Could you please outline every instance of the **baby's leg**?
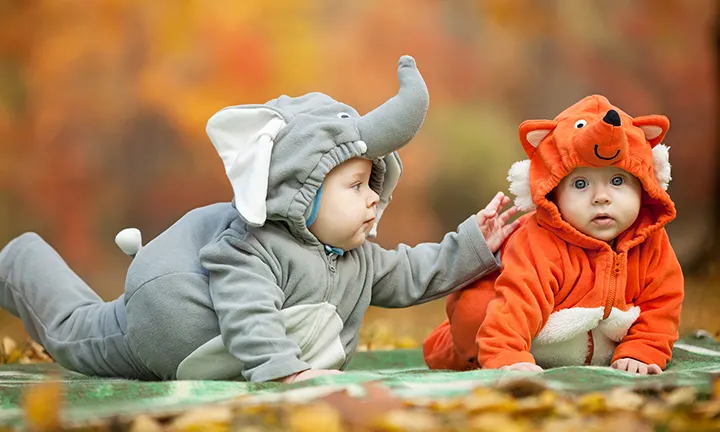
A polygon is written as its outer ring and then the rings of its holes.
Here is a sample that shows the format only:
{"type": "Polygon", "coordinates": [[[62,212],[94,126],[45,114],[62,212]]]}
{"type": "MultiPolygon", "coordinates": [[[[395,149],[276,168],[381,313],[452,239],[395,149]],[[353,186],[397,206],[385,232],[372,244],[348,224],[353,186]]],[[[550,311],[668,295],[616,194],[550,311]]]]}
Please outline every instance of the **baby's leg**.
{"type": "Polygon", "coordinates": [[[129,349],[124,331],[125,321],[124,304],[122,300],[106,303],[72,271],[54,249],[35,233],[26,233],[13,240],[0,251],[0,306],[21,319],[30,336],[44,347],[59,364],[69,369],[89,375],[116,376],[131,378],[154,378],[147,369],[141,366],[129,349]]]}
{"type": "MultiPolygon", "coordinates": [[[[469,370],[477,367],[477,363],[473,364],[461,356],[452,338],[449,321],[445,320],[442,324],[435,329],[426,339],[423,344],[423,353],[425,361],[430,369],[469,370]]],[[[469,360],[475,360],[474,357],[469,360]]]]}
{"type": "Polygon", "coordinates": [[[469,370],[479,368],[477,359],[479,348],[476,341],[477,332],[485,317],[488,304],[494,297],[493,285],[498,273],[484,278],[467,287],[448,296],[446,302],[446,313],[449,318],[436,328],[426,340],[423,346],[424,355],[426,362],[431,369],[469,370]]]}
{"type": "MultiPolygon", "coordinates": [[[[209,294],[208,279],[206,275],[194,272],[173,273],[151,278],[135,290],[126,290],[130,295],[126,299],[128,330],[132,349],[147,367],[160,378],[166,380],[177,379],[177,371],[180,364],[192,353],[208,341],[220,335],[218,319],[209,294]]],[[[227,379],[241,378],[239,373],[234,375],[228,371],[227,379]]],[[[214,364],[208,364],[207,369],[213,369],[214,364]]]]}

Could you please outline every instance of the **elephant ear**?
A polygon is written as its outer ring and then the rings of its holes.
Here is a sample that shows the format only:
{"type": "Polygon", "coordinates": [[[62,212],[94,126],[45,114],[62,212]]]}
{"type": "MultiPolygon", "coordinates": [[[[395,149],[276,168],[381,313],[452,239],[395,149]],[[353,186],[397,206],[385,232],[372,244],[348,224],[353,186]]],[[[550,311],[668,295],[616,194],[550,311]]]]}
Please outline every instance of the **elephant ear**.
{"type": "Polygon", "coordinates": [[[402,174],[402,164],[399,155],[395,152],[391,152],[383,158],[386,165],[386,170],[383,182],[382,189],[377,206],[376,218],[373,226],[368,234],[368,237],[373,238],[377,236],[378,225],[382,215],[392,199],[392,194],[398,183],[402,174]]]}
{"type": "Polygon", "coordinates": [[[287,123],[281,114],[276,110],[260,106],[237,106],[225,108],[214,115],[208,120],[206,132],[223,162],[226,174],[231,184],[235,199],[235,205],[242,219],[250,226],[262,226],[266,219],[266,203],[270,162],[274,141],[278,133],[287,123]]]}

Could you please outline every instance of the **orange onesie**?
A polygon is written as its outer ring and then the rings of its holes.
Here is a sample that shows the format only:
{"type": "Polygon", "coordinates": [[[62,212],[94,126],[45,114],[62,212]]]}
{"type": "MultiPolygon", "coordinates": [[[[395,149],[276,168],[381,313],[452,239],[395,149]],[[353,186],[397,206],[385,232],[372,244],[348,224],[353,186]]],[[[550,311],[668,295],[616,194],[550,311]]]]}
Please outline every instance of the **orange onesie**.
{"type": "Polygon", "coordinates": [[[572,365],[608,365],[619,358],[630,358],[665,368],[671,357],[672,346],[677,339],[684,285],[681,268],[671,246],[664,226],[675,217],[674,205],[666,191],[670,176],[668,148],[660,143],[669,128],[668,118],[658,115],[631,117],[598,94],[583,99],[562,112],[553,120],[528,120],[519,126],[520,140],[530,160],[518,162],[510,169],[511,192],[517,196],[515,203],[522,210],[535,210],[522,217],[522,223],[501,248],[501,270],[448,297],[446,307],[448,319],[432,332],[423,345],[425,361],[430,368],[462,370],[477,368],[496,368],[520,362],[532,362],[544,367],[572,365]],[[556,205],[547,196],[576,167],[600,167],[609,165],[623,169],[639,179],[643,188],[641,210],[633,225],[617,237],[614,246],[583,234],[563,220],[556,205]]]}

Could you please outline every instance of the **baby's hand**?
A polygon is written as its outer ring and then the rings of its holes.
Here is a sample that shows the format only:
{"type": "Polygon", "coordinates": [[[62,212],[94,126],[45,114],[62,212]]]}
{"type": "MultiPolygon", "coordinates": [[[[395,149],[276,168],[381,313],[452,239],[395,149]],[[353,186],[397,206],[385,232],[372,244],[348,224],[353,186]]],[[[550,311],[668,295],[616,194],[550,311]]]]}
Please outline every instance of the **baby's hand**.
{"type": "Polygon", "coordinates": [[[662,369],[658,365],[654,364],[646,364],[637,360],[630,358],[621,358],[612,363],[611,367],[618,370],[641,374],[641,375],[654,374],[662,374],[662,369]]]}
{"type": "Polygon", "coordinates": [[[502,370],[524,371],[531,372],[542,372],[543,370],[541,367],[533,363],[527,362],[521,362],[499,368],[502,370]]]}
{"type": "Polygon", "coordinates": [[[276,380],[287,384],[306,380],[321,376],[328,375],[342,374],[344,372],[337,370],[323,370],[325,369],[314,370],[310,369],[276,380]]]}
{"type": "Polygon", "coordinates": [[[519,222],[515,221],[507,226],[506,224],[509,219],[519,211],[515,206],[500,214],[501,209],[510,203],[511,199],[499,191],[488,205],[476,215],[478,224],[483,235],[490,250],[495,253],[511,233],[519,226],[519,222]]]}

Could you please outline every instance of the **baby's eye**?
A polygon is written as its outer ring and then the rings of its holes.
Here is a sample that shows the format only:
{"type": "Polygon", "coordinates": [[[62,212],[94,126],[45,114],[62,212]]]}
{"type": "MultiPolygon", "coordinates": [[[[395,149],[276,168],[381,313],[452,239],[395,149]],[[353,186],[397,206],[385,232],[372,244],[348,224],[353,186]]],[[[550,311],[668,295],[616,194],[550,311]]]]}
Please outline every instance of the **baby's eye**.
{"type": "Polygon", "coordinates": [[[352,189],[357,190],[359,191],[362,184],[361,183],[357,183],[352,185],[352,189]]]}
{"type": "Polygon", "coordinates": [[[584,189],[587,185],[587,181],[582,179],[578,179],[573,182],[573,186],[578,189],[584,189]]]}
{"type": "Polygon", "coordinates": [[[574,126],[575,128],[579,129],[587,125],[587,121],[583,119],[581,119],[577,121],[576,122],[574,126]]]}
{"type": "Polygon", "coordinates": [[[624,178],[621,176],[616,176],[611,179],[611,184],[615,186],[619,186],[623,184],[624,184],[624,178]]]}

